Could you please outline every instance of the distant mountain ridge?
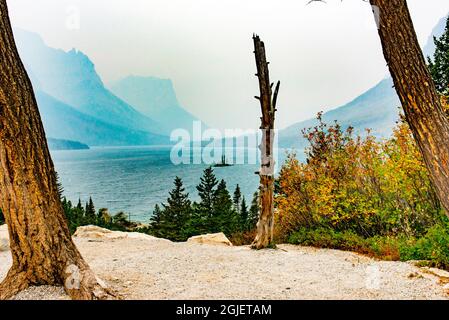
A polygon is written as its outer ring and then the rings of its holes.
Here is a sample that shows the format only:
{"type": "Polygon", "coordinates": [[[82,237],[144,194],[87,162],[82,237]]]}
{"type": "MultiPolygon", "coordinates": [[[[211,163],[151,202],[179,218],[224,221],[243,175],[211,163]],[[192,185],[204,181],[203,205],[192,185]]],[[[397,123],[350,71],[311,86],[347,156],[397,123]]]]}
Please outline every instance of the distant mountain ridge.
{"type": "Polygon", "coordinates": [[[47,137],[57,137],[61,139],[80,141],[91,146],[115,146],[156,144],[158,145],[169,144],[169,138],[165,136],[153,134],[148,132],[130,129],[125,127],[112,124],[103,121],[83,113],[40,90],[35,90],[36,97],[47,137]]]}
{"type": "Polygon", "coordinates": [[[434,41],[434,37],[438,38],[442,36],[444,33],[447,19],[449,15],[444,16],[446,17],[441,18],[437,24],[432,31],[432,32],[428,39],[426,44],[423,49],[423,52],[426,60],[428,56],[432,57],[436,49],[434,41]]]}
{"type": "Polygon", "coordinates": [[[48,47],[38,34],[18,29],[14,29],[15,38],[19,53],[32,83],[47,136],[55,139],[76,141],[93,146],[112,146],[170,144],[169,138],[159,123],[142,114],[108,90],[95,70],[94,65],[86,55],[76,50],[65,51],[48,47]]]}
{"type": "MultiPolygon", "coordinates": [[[[400,107],[401,105],[398,97],[393,85],[393,79],[390,77],[383,80],[375,86],[347,104],[331,110],[323,114],[323,120],[328,123],[337,120],[344,129],[350,126],[354,127],[355,131],[363,135],[366,129],[370,129],[372,134],[380,138],[390,136],[395,125],[399,118],[400,107]]],[[[316,119],[309,119],[290,126],[285,129],[279,131],[279,147],[301,149],[309,145],[306,139],[302,137],[301,131],[314,126],[318,123],[316,119]]],[[[425,56],[433,56],[435,48],[433,44],[433,37],[440,37],[444,32],[447,16],[441,19],[433,30],[428,42],[423,50],[425,56]]]]}
{"type": "MultiPolygon", "coordinates": [[[[167,79],[162,79],[154,77],[133,76],[130,76],[112,83],[109,87],[114,94],[133,106],[141,113],[155,120],[163,126],[163,130],[170,132],[175,129],[182,128],[191,131],[194,121],[200,120],[180,106],[171,80],[167,79]]],[[[207,127],[203,122],[202,127],[207,127]]]]}
{"type": "Polygon", "coordinates": [[[65,140],[51,138],[47,138],[48,142],[49,149],[52,150],[88,150],[89,146],[85,144],[81,143],[77,141],[65,140]]]}
{"type": "MultiPolygon", "coordinates": [[[[393,88],[393,83],[391,77],[382,81],[377,85],[347,104],[324,113],[322,117],[325,123],[331,123],[336,120],[344,128],[352,126],[356,132],[363,135],[366,129],[372,129],[371,133],[378,137],[386,137],[390,134],[398,119],[400,102],[393,88]]],[[[303,129],[316,126],[318,123],[318,119],[311,119],[295,124],[279,132],[279,146],[286,148],[294,148],[301,149],[308,145],[308,143],[301,133],[303,129]]]]}
{"type": "Polygon", "coordinates": [[[67,52],[46,46],[40,36],[20,29],[15,29],[15,37],[20,55],[31,75],[34,87],[42,91],[88,115],[92,116],[109,123],[134,129],[157,133],[163,132],[161,126],[155,121],[145,116],[111,93],[104,85],[96,71],[94,65],[86,55],[74,49],[67,52]]]}

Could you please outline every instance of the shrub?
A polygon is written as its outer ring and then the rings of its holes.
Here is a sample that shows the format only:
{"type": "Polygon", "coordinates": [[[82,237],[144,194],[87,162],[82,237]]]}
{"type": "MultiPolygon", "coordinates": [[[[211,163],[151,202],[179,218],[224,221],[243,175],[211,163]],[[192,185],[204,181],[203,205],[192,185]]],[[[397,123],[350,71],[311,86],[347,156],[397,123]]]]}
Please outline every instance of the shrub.
{"type": "Polygon", "coordinates": [[[319,123],[316,127],[303,131],[311,146],[306,150],[306,161],[302,163],[291,153],[281,169],[277,183],[275,232],[277,240],[297,244],[354,251],[389,260],[430,260],[432,264],[441,267],[449,267],[449,226],[433,187],[424,162],[407,125],[403,121],[399,123],[390,139],[378,141],[368,130],[364,136],[354,134],[352,128],[343,129],[336,123],[329,125],[324,123],[319,113],[319,123]]]}
{"type": "Polygon", "coordinates": [[[449,224],[437,225],[429,229],[424,237],[412,241],[407,245],[402,246],[400,250],[401,252],[401,260],[427,260],[431,266],[448,269],[449,267],[449,224]]]}
{"type": "Polygon", "coordinates": [[[368,253],[366,240],[358,235],[350,231],[338,232],[329,228],[310,229],[302,228],[301,229],[291,234],[289,238],[289,243],[308,246],[333,249],[362,252],[368,253]]]}
{"type": "Polygon", "coordinates": [[[281,239],[303,227],[312,228],[328,228],[338,231],[350,231],[365,238],[377,236],[395,236],[399,235],[422,236],[428,228],[439,222],[442,216],[442,210],[421,156],[406,125],[402,122],[395,130],[391,139],[379,142],[368,131],[366,137],[354,136],[352,128],[344,130],[337,124],[327,126],[318,115],[319,125],[305,132],[311,146],[306,150],[306,163],[301,163],[292,153],[282,167],[278,181],[278,193],[276,197],[277,215],[277,236],[281,239]]]}

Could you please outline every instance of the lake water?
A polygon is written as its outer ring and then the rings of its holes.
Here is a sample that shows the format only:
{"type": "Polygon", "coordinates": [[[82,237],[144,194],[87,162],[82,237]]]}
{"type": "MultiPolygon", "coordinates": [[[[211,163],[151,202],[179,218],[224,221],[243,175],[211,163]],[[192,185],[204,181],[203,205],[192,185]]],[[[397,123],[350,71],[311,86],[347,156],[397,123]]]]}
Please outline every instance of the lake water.
{"type": "MultiPolygon", "coordinates": [[[[133,221],[148,222],[155,205],[166,201],[169,192],[172,188],[174,179],[177,175],[183,179],[186,190],[190,195],[191,200],[199,200],[196,189],[203,171],[209,165],[203,164],[189,164],[173,165],[170,159],[170,147],[109,147],[107,148],[93,148],[86,150],[52,151],[52,157],[61,182],[64,188],[64,195],[75,204],[80,197],[84,204],[91,195],[97,209],[102,208],[108,208],[111,213],[124,212],[129,213],[133,221]]],[[[229,167],[214,168],[217,178],[226,180],[230,193],[232,193],[238,183],[249,204],[259,184],[259,177],[254,173],[259,170],[259,164],[243,164],[229,167]]],[[[279,164],[285,159],[285,150],[279,153],[279,164]]]]}

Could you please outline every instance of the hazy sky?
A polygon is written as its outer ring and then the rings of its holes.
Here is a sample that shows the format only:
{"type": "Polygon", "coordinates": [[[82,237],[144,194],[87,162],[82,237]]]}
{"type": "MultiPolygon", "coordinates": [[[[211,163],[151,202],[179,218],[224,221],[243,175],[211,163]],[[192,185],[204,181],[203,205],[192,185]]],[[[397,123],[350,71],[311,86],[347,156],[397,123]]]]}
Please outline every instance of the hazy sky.
{"type": "MultiPolygon", "coordinates": [[[[319,3],[306,6],[307,0],[59,0],[8,0],[13,26],[39,33],[48,45],[66,50],[76,48],[87,54],[95,64],[98,72],[106,83],[131,74],[172,79],[180,102],[187,109],[210,125],[219,128],[253,128],[259,125],[260,108],[253,96],[258,94],[252,39],[253,32],[258,33],[266,44],[272,79],[282,81],[278,104],[277,126],[282,128],[295,122],[312,117],[319,111],[336,107],[347,102],[374,85],[386,76],[387,71],[370,6],[362,0],[328,0],[327,4],[319,3]]],[[[449,0],[408,0],[409,5],[420,41],[424,43],[439,19],[449,12],[449,0]]]]}

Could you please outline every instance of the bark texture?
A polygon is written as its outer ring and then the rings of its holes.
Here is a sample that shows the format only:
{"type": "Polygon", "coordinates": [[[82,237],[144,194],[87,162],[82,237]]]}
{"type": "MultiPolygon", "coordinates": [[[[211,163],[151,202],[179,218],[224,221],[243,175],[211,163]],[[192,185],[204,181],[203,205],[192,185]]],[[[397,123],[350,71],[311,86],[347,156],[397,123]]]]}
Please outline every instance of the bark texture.
{"type": "Polygon", "coordinates": [[[262,113],[261,121],[262,141],[260,146],[261,154],[260,185],[259,191],[260,197],[260,206],[261,210],[257,227],[256,237],[252,245],[253,249],[259,249],[266,248],[273,245],[274,209],[274,169],[275,163],[273,155],[274,139],[274,126],[277,96],[279,91],[280,81],[277,84],[273,94],[272,90],[273,84],[270,84],[268,64],[266,60],[265,45],[256,34],[253,38],[255,50],[255,56],[257,68],[257,76],[259,81],[260,97],[255,97],[260,101],[262,113]]]}
{"type": "Polygon", "coordinates": [[[381,41],[384,55],[394,81],[395,88],[402,104],[406,119],[422,154],[439,198],[447,214],[449,215],[449,122],[445,115],[440,99],[426,63],[416,35],[406,0],[370,0],[377,21],[379,25],[379,34],[381,41]]]}
{"type": "Polygon", "coordinates": [[[75,299],[100,299],[112,297],[112,293],[97,279],[81,256],[71,239],[58,193],[54,167],[49,153],[45,135],[32,86],[17,51],[8,15],[6,0],[0,0],[0,205],[8,225],[13,264],[6,278],[0,285],[0,299],[7,299],[31,285],[63,285],[70,296],[75,299]]]}

